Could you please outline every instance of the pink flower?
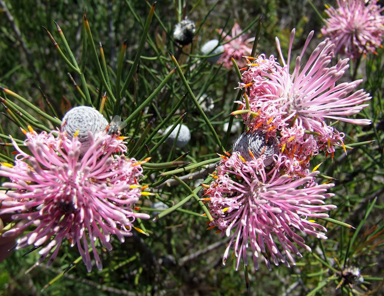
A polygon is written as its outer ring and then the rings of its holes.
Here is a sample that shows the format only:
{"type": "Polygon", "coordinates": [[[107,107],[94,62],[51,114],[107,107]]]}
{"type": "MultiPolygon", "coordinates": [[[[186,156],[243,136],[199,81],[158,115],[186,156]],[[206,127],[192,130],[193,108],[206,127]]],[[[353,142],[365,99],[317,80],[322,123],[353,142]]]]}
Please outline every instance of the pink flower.
{"type": "Polygon", "coordinates": [[[376,0],[372,0],[366,5],[364,0],[338,0],[337,2],[339,7],[336,9],[331,7],[326,10],[329,18],[325,20],[326,24],[321,31],[324,36],[329,36],[331,40],[335,45],[334,51],[337,55],[339,53],[351,58],[358,58],[363,54],[371,52],[375,52],[375,48],[381,45],[384,33],[384,17],[380,14],[383,9],[378,5],[376,0]]]}
{"type": "Polygon", "coordinates": [[[137,185],[137,178],[141,176],[142,170],[140,163],[133,159],[128,159],[121,153],[127,150],[120,137],[109,135],[105,132],[88,133],[89,149],[80,157],[81,143],[76,135],[69,137],[64,133],[57,131],[37,133],[30,129],[25,143],[32,155],[22,151],[13,140],[13,144],[18,152],[14,167],[2,165],[0,169],[0,176],[9,177],[11,181],[2,185],[10,189],[7,193],[0,196],[3,206],[0,210],[0,214],[15,213],[12,217],[15,221],[24,219],[28,222],[23,226],[14,228],[3,234],[4,237],[11,236],[14,232],[27,229],[30,225],[36,225],[35,229],[24,236],[17,241],[17,249],[28,247],[40,248],[39,264],[52,252],[48,265],[52,263],[57,255],[63,240],[68,239],[73,247],[76,244],[88,271],[91,272],[92,266],[89,250],[91,246],[98,270],[102,269],[102,264],[96,249],[97,238],[107,250],[113,249],[110,240],[111,235],[116,235],[122,243],[125,236],[131,236],[134,219],[139,218],[149,219],[147,214],[134,213],[133,206],[141,196],[141,186],[137,185]]]}
{"type": "Polygon", "coordinates": [[[326,239],[324,233],[326,229],[309,218],[329,217],[325,212],[337,208],[332,205],[325,205],[324,200],[334,195],[326,192],[334,184],[317,184],[314,180],[318,172],[313,172],[302,178],[296,179],[286,175],[280,175],[277,166],[269,171],[265,170],[262,158],[253,158],[250,162],[246,160],[236,152],[229,157],[224,157],[217,169],[216,181],[212,182],[209,189],[206,193],[209,197],[209,207],[213,220],[210,226],[217,226],[223,236],[231,237],[223,258],[224,265],[232,248],[237,259],[236,269],[238,269],[241,259],[247,265],[247,253],[251,253],[255,268],[258,269],[258,260],[261,256],[269,268],[271,262],[278,266],[280,261],[288,266],[296,263],[292,255],[301,256],[297,246],[301,247],[309,251],[312,251],[305,243],[304,239],[295,232],[301,231],[318,238],[326,239]]]}
{"type": "MultiPolygon", "coordinates": [[[[224,51],[218,63],[223,63],[223,65],[226,69],[230,69],[233,65],[231,58],[235,58],[234,59],[240,68],[245,66],[245,59],[242,57],[251,55],[252,48],[249,44],[254,41],[254,38],[249,38],[245,35],[241,35],[228,43],[224,44],[224,51]]],[[[242,30],[239,25],[235,23],[232,29],[232,36],[228,35],[221,30],[220,29],[220,33],[223,37],[226,36],[223,41],[228,41],[240,34],[242,30]]]]}
{"type": "Polygon", "coordinates": [[[273,137],[278,137],[281,145],[281,151],[287,161],[287,173],[293,172],[305,174],[301,172],[308,164],[308,157],[318,154],[321,149],[332,154],[335,150],[334,146],[343,145],[344,134],[340,133],[328,124],[328,120],[338,120],[362,125],[369,124],[371,120],[347,118],[346,116],[357,114],[369,104],[363,104],[372,98],[362,90],[353,92],[362,81],[345,82],[337,85],[336,83],[348,68],[348,59],[340,60],[335,66],[330,66],[333,55],[334,44],[328,39],[321,42],[313,52],[306,63],[302,65],[302,58],[314,32],[310,33],[300,55],[296,58],[295,67],[292,74],[288,71],[291,58],[291,52],[295,31],[294,29],[291,34],[287,63],[285,62],[278,39],[276,39],[278,51],[283,62],[283,66],[279,64],[272,55],[268,60],[264,54],[259,55],[242,74],[243,80],[240,84],[240,88],[246,88],[248,93],[240,103],[242,111],[233,112],[237,115],[241,113],[246,124],[252,131],[260,130],[273,137]]]}

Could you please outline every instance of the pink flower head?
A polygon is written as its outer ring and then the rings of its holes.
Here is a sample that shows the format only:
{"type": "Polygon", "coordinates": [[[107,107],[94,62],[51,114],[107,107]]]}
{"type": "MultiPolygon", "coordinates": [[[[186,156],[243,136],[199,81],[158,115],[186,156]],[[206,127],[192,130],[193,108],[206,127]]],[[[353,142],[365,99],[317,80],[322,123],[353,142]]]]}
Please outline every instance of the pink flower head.
{"type": "Polygon", "coordinates": [[[31,129],[26,135],[25,143],[32,155],[22,152],[14,140],[13,144],[18,152],[14,167],[2,165],[0,169],[0,176],[7,177],[12,181],[2,184],[10,191],[0,196],[2,203],[0,214],[13,213],[12,219],[17,220],[25,219],[27,223],[22,227],[10,230],[2,235],[6,237],[17,231],[24,230],[32,224],[38,226],[17,241],[17,249],[28,247],[40,248],[39,264],[52,252],[48,265],[52,263],[55,258],[64,239],[68,239],[73,247],[76,244],[88,271],[91,272],[92,266],[89,250],[91,246],[98,270],[102,270],[102,264],[96,249],[97,238],[107,250],[113,249],[110,240],[111,235],[116,235],[122,243],[125,236],[131,236],[134,219],[139,218],[150,218],[145,214],[135,213],[132,208],[141,195],[141,186],[137,185],[137,178],[141,176],[142,170],[140,163],[133,159],[128,159],[121,153],[127,151],[122,138],[110,135],[103,131],[95,134],[88,133],[89,148],[84,155],[80,156],[81,143],[76,135],[69,138],[65,132],[53,131],[49,133],[43,132],[39,134],[31,129]]]}
{"type": "MultiPolygon", "coordinates": [[[[252,48],[249,44],[254,41],[254,38],[249,38],[245,35],[241,35],[228,43],[224,44],[224,51],[219,61],[223,64],[226,69],[230,69],[233,65],[231,58],[234,58],[237,64],[240,68],[245,66],[245,61],[243,57],[251,55],[252,48]]],[[[221,30],[220,29],[220,34],[224,37],[225,35],[224,41],[228,41],[240,34],[242,30],[239,25],[235,23],[232,29],[232,36],[228,35],[221,30]]]]}
{"type": "Polygon", "coordinates": [[[335,45],[334,52],[345,55],[350,58],[358,58],[363,54],[371,52],[375,52],[375,48],[381,45],[384,33],[384,17],[380,14],[383,9],[378,5],[376,0],[372,0],[366,5],[364,0],[338,0],[337,2],[339,7],[336,9],[331,7],[326,10],[329,18],[325,20],[326,24],[321,31],[324,36],[329,36],[331,40],[335,45]]]}
{"type": "Polygon", "coordinates": [[[253,158],[250,162],[246,160],[236,152],[229,157],[224,157],[217,169],[216,181],[212,182],[209,189],[206,193],[209,197],[209,207],[213,220],[210,226],[217,226],[223,236],[231,237],[223,258],[224,265],[232,248],[237,259],[236,268],[238,269],[241,259],[247,266],[247,253],[251,253],[255,268],[258,269],[258,258],[262,257],[269,268],[271,262],[278,266],[280,261],[288,266],[296,263],[292,255],[301,256],[297,246],[301,247],[309,251],[312,251],[305,243],[304,239],[295,232],[301,231],[318,238],[326,239],[324,233],[326,229],[309,218],[329,217],[325,212],[337,208],[332,205],[326,205],[323,200],[334,195],[326,192],[334,184],[317,184],[314,180],[318,172],[313,172],[302,178],[295,179],[287,175],[279,175],[278,169],[266,170],[262,158],[253,158]]]}
{"type": "Polygon", "coordinates": [[[344,134],[340,133],[328,124],[326,120],[338,120],[362,125],[369,124],[371,120],[347,118],[346,116],[357,114],[369,104],[363,104],[372,98],[362,90],[353,92],[362,80],[337,84],[336,83],[348,68],[348,59],[342,59],[335,66],[330,66],[333,55],[334,44],[328,39],[320,43],[311,55],[306,63],[302,66],[302,57],[313,35],[313,31],[309,34],[301,54],[296,58],[295,67],[291,75],[289,71],[291,52],[295,31],[294,29],[291,34],[287,64],[283,56],[278,38],[276,38],[277,48],[284,65],[279,64],[272,55],[268,60],[264,54],[259,55],[243,73],[240,88],[246,88],[248,94],[244,95],[244,100],[240,102],[242,111],[233,112],[241,113],[246,124],[252,131],[261,130],[265,132],[270,136],[278,137],[285,157],[290,164],[289,170],[297,171],[292,165],[296,162],[305,167],[307,158],[317,154],[320,149],[332,154],[335,150],[334,146],[343,145],[344,134]]]}

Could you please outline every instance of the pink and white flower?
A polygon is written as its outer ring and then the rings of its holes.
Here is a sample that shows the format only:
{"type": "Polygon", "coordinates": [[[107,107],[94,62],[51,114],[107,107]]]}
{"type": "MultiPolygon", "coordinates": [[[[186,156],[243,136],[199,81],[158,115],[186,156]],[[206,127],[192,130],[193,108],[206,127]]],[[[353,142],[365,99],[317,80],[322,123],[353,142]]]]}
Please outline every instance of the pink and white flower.
{"type": "Polygon", "coordinates": [[[377,47],[381,46],[382,41],[384,34],[384,16],[381,15],[383,8],[376,4],[376,0],[365,1],[363,0],[337,0],[338,8],[329,7],[326,11],[329,17],[325,20],[326,24],[321,31],[323,35],[330,38],[335,45],[334,53],[345,55],[350,58],[358,58],[367,53],[374,52],[377,47]]]}
{"type": "Polygon", "coordinates": [[[0,170],[0,176],[11,178],[11,182],[5,182],[2,186],[10,189],[7,193],[0,196],[2,204],[0,214],[13,213],[13,220],[26,220],[25,225],[19,228],[14,228],[3,234],[4,238],[17,231],[24,230],[35,224],[35,229],[24,236],[17,241],[17,249],[28,247],[40,248],[39,264],[51,253],[49,265],[54,261],[64,240],[69,240],[72,246],[76,245],[89,272],[93,269],[89,249],[91,248],[98,270],[102,269],[102,263],[97,251],[97,240],[108,250],[112,250],[111,236],[115,235],[122,243],[125,236],[132,236],[131,229],[136,218],[149,219],[148,215],[134,212],[133,206],[139,199],[141,195],[141,187],[137,182],[142,173],[141,163],[133,159],[127,159],[122,153],[127,151],[122,139],[102,131],[95,134],[88,133],[89,149],[81,156],[81,143],[77,136],[69,137],[65,132],[53,131],[49,133],[43,132],[39,134],[31,129],[26,135],[25,143],[31,154],[27,154],[19,148],[15,141],[12,142],[18,153],[15,158],[15,165],[1,165],[0,170]]]}
{"type": "MultiPolygon", "coordinates": [[[[241,35],[228,43],[224,44],[224,51],[220,58],[219,63],[223,63],[223,66],[227,69],[232,68],[233,64],[230,58],[234,58],[234,59],[239,67],[243,67],[246,63],[245,56],[249,56],[251,54],[252,48],[250,44],[254,41],[254,38],[249,38],[245,35],[241,35]]],[[[228,41],[240,34],[241,34],[242,30],[236,22],[233,27],[230,35],[228,35],[222,30],[219,31],[222,36],[225,36],[224,41],[228,41]]]]}
{"type": "Polygon", "coordinates": [[[302,178],[293,178],[288,175],[280,175],[277,163],[274,169],[267,171],[264,166],[263,158],[254,158],[250,161],[246,161],[241,155],[236,152],[229,157],[225,157],[217,167],[217,174],[209,189],[206,193],[209,201],[209,207],[213,220],[210,225],[218,227],[222,235],[231,238],[223,257],[224,265],[232,248],[236,257],[236,269],[238,269],[241,259],[247,265],[247,252],[252,254],[254,266],[258,270],[258,259],[262,257],[270,270],[270,261],[276,265],[280,262],[288,266],[296,264],[293,255],[301,257],[298,246],[308,251],[312,251],[305,243],[304,239],[297,233],[301,231],[312,236],[322,239],[326,239],[325,233],[327,229],[309,218],[328,218],[327,212],[337,207],[333,205],[326,205],[324,200],[334,195],[325,191],[334,184],[316,184],[315,177],[319,172],[313,172],[302,178]]]}

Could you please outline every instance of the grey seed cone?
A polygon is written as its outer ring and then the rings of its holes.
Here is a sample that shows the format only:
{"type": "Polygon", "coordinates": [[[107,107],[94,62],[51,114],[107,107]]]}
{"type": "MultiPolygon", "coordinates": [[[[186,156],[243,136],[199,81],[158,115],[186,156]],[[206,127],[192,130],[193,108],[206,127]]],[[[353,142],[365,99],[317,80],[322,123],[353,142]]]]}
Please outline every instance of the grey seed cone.
{"type": "Polygon", "coordinates": [[[85,106],[79,106],[71,109],[67,112],[62,120],[63,123],[61,127],[62,132],[66,132],[69,137],[73,137],[76,131],[79,131],[78,138],[82,144],[81,151],[81,155],[87,150],[90,145],[88,132],[95,134],[98,132],[105,130],[108,125],[107,121],[102,114],[98,111],[91,107],[85,106]]]}
{"type": "Polygon", "coordinates": [[[194,22],[188,19],[186,19],[177,24],[176,24],[174,29],[173,36],[176,42],[183,46],[191,43],[195,33],[196,28],[194,22]]]}
{"type": "Polygon", "coordinates": [[[278,152],[278,147],[279,141],[275,138],[269,137],[267,141],[264,133],[259,131],[254,133],[246,132],[240,135],[237,139],[233,145],[233,152],[237,152],[247,161],[251,161],[252,157],[249,152],[250,149],[255,158],[259,158],[260,156],[265,155],[264,164],[265,166],[269,166],[274,162],[273,155],[278,152]]]}
{"type": "MultiPolygon", "coordinates": [[[[176,140],[176,146],[180,148],[185,147],[183,146],[187,145],[191,138],[191,134],[189,128],[183,124],[181,124],[181,128],[179,123],[179,125],[176,126],[176,127],[168,137],[166,141],[168,145],[172,146],[177,135],[178,133],[178,136],[176,140]],[[180,132],[179,131],[180,128],[180,132]]],[[[171,126],[167,127],[167,128],[164,133],[166,133],[173,127],[171,126]]]]}
{"type": "Polygon", "coordinates": [[[213,64],[217,62],[220,58],[222,54],[224,51],[224,47],[223,45],[219,45],[218,47],[219,42],[220,41],[216,39],[212,39],[204,44],[201,49],[201,50],[202,55],[214,55],[218,54],[217,56],[209,57],[208,56],[207,61],[213,64]]]}

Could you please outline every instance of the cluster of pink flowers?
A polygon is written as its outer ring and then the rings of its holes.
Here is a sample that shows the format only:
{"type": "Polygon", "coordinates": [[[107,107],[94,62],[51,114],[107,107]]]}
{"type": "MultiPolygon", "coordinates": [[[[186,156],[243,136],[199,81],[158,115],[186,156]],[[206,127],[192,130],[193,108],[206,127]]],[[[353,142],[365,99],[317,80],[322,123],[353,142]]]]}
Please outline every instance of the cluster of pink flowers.
{"type": "MultiPolygon", "coordinates": [[[[252,48],[250,44],[254,41],[254,38],[249,38],[245,35],[240,35],[240,36],[225,44],[224,45],[224,51],[220,58],[219,63],[223,63],[223,66],[227,69],[233,68],[233,64],[231,58],[235,60],[239,67],[246,66],[243,57],[246,56],[250,56],[252,48]]],[[[222,30],[219,31],[223,38],[225,35],[224,41],[228,41],[240,34],[241,34],[242,30],[239,25],[235,23],[232,29],[231,35],[228,35],[222,30]]]]}
{"type": "Polygon", "coordinates": [[[372,0],[368,2],[364,0],[338,0],[338,9],[331,7],[326,10],[329,18],[325,20],[326,24],[321,31],[323,35],[330,38],[335,45],[334,53],[345,55],[350,58],[359,58],[364,54],[374,52],[377,47],[381,45],[384,34],[384,16],[381,15],[383,8],[376,4],[377,0],[372,0]]]}
{"type": "Polygon", "coordinates": [[[287,63],[282,54],[278,39],[276,40],[278,49],[283,65],[279,64],[273,55],[267,59],[264,54],[259,55],[242,74],[243,80],[240,84],[240,88],[245,88],[248,94],[241,103],[241,109],[247,111],[242,115],[244,122],[250,130],[264,131],[269,138],[278,136],[284,157],[283,164],[288,173],[294,173],[304,175],[309,164],[306,160],[322,151],[332,154],[335,150],[335,146],[343,145],[344,134],[336,130],[328,124],[326,120],[336,120],[365,125],[370,124],[370,120],[344,117],[357,114],[368,105],[363,103],[370,100],[370,96],[362,90],[352,93],[362,80],[337,84],[336,83],[349,67],[347,59],[340,59],[335,66],[330,66],[333,55],[334,44],[328,39],[322,42],[315,48],[306,64],[302,66],[301,61],[307,47],[313,36],[313,32],[310,33],[300,55],[296,59],[293,73],[289,73],[290,55],[295,32],[292,30],[287,63]]]}
{"type": "Polygon", "coordinates": [[[217,226],[222,234],[231,238],[223,260],[224,264],[232,247],[237,258],[237,268],[241,259],[247,264],[247,249],[251,251],[255,267],[258,268],[257,260],[261,255],[270,269],[270,261],[277,265],[281,262],[288,265],[295,262],[291,254],[301,255],[295,245],[311,250],[295,231],[301,231],[318,238],[325,238],[325,228],[309,218],[328,218],[327,211],[334,209],[334,205],[325,205],[324,200],[333,195],[326,192],[333,184],[318,184],[315,179],[319,172],[310,172],[309,167],[311,158],[321,152],[334,153],[336,146],[344,145],[343,140],[344,135],[329,124],[328,120],[337,120],[357,124],[370,124],[370,120],[347,118],[346,116],[358,114],[368,104],[362,104],[370,99],[370,95],[361,90],[354,92],[361,80],[336,84],[348,68],[348,59],[340,60],[336,65],[330,66],[333,56],[334,44],[328,39],[320,43],[310,56],[306,63],[302,65],[303,55],[313,35],[310,33],[300,55],[296,58],[293,73],[289,71],[295,29],[291,34],[287,61],[284,59],[278,38],[276,42],[282,65],[277,62],[274,56],[267,58],[263,53],[256,58],[248,57],[248,67],[242,72],[242,81],[239,85],[245,92],[238,111],[233,112],[234,115],[241,115],[247,128],[247,132],[241,135],[234,145],[232,155],[223,156],[214,176],[215,180],[206,193],[213,219],[211,226],[217,226]]]}
{"type": "Polygon", "coordinates": [[[17,249],[28,247],[39,248],[39,264],[50,254],[49,265],[55,259],[64,240],[69,240],[72,247],[76,244],[89,273],[92,268],[90,253],[91,248],[98,269],[102,269],[101,260],[96,249],[98,241],[108,250],[112,250],[111,235],[117,236],[120,241],[124,243],[124,237],[132,235],[131,231],[136,218],[149,219],[148,215],[134,212],[133,206],[139,199],[142,193],[138,180],[142,173],[141,163],[133,159],[127,159],[123,154],[127,150],[122,138],[115,135],[109,135],[104,131],[93,134],[89,132],[88,137],[89,147],[83,156],[80,152],[82,144],[77,136],[69,137],[66,132],[54,131],[49,133],[43,132],[39,134],[31,129],[26,135],[25,143],[32,155],[23,152],[13,140],[13,144],[18,153],[15,159],[15,165],[1,165],[0,170],[0,176],[7,177],[12,181],[2,185],[10,190],[0,196],[1,205],[0,214],[13,213],[12,219],[27,221],[24,225],[6,232],[2,235],[6,237],[26,229],[32,225],[36,225],[35,229],[19,239],[17,243],[17,249]]]}

